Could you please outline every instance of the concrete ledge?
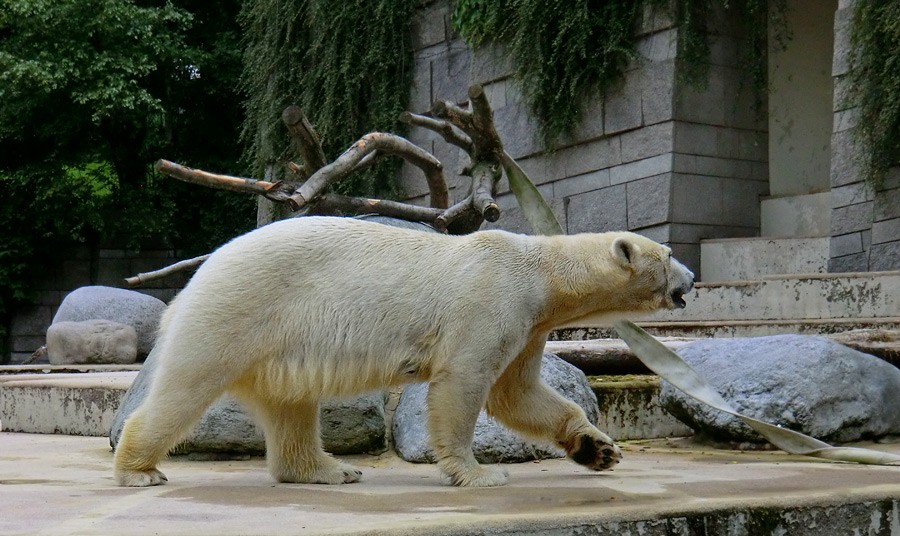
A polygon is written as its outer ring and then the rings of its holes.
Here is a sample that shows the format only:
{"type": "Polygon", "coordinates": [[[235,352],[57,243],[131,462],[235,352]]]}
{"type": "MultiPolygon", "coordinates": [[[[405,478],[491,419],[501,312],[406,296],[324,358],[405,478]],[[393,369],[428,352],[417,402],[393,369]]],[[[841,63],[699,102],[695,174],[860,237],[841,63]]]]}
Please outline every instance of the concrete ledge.
{"type": "MultiPolygon", "coordinates": [[[[739,337],[752,337],[781,334],[825,335],[860,329],[878,329],[893,330],[900,329],[900,317],[821,319],[699,321],[636,321],[637,324],[654,336],[685,339],[694,338],[739,337]]],[[[554,331],[551,336],[554,340],[571,341],[612,338],[617,337],[614,329],[608,328],[568,328],[554,331]]]]}
{"type": "Polygon", "coordinates": [[[659,405],[660,378],[652,375],[628,375],[626,376],[595,376],[590,378],[590,384],[597,397],[600,410],[599,428],[617,441],[693,436],[692,429],[674,417],[659,405]]]}
{"type": "Polygon", "coordinates": [[[695,291],[686,296],[687,307],[682,310],[660,312],[646,318],[647,322],[675,321],[680,322],[691,321],[695,322],[712,321],[721,322],[744,321],[798,321],[897,317],[898,313],[897,305],[900,301],[900,272],[880,272],[864,274],[814,274],[770,277],[757,281],[747,281],[697,284],[695,291]]]}
{"type": "MultiPolygon", "coordinates": [[[[866,534],[884,536],[900,532],[900,467],[876,467],[813,461],[776,452],[745,453],[700,448],[684,442],[644,442],[624,445],[624,461],[612,472],[593,473],[564,459],[508,465],[510,484],[501,488],[465,489],[442,486],[435,466],[408,464],[393,456],[343,458],[363,468],[361,483],[339,486],[275,484],[267,473],[263,459],[198,462],[179,457],[166,460],[161,467],[170,479],[168,485],[151,488],[117,488],[112,482],[112,457],[105,439],[2,433],[0,437],[0,504],[4,505],[0,534],[56,534],[136,535],[161,531],[174,535],[301,534],[432,535],[553,535],[576,534],[613,535],[638,534],[649,536],[866,534]]],[[[881,449],[900,453],[900,445],[877,445],[881,449]]]]}
{"type": "Polygon", "coordinates": [[[700,240],[701,258],[701,281],[706,282],[714,282],[757,279],[776,274],[822,273],[827,272],[830,238],[826,237],[794,238],[753,238],[742,238],[700,240]]]}
{"type": "MultiPolygon", "coordinates": [[[[121,372],[0,375],[0,426],[3,431],[16,432],[107,437],[113,420],[125,393],[138,373],[134,371],[121,372]]],[[[591,385],[598,397],[601,413],[599,426],[616,439],[640,439],[690,435],[691,430],[662,410],[658,405],[659,381],[656,377],[608,376],[603,378],[593,378],[591,385]]],[[[392,414],[393,404],[388,404],[388,413],[392,414]]],[[[386,427],[390,431],[390,418],[386,427]]]]}
{"type": "Polygon", "coordinates": [[[137,375],[137,371],[115,372],[0,375],[0,430],[50,434],[64,434],[90,436],[108,436],[113,419],[126,392],[137,375]]]}

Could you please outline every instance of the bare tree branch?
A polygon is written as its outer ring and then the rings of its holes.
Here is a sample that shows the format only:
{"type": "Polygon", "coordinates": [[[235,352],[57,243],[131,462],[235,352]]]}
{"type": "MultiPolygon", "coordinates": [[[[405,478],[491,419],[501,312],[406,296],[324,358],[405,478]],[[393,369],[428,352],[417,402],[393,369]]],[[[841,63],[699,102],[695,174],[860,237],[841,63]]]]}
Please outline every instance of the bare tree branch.
{"type": "Polygon", "coordinates": [[[400,156],[423,170],[431,193],[431,205],[435,208],[444,208],[448,205],[449,195],[443,175],[442,164],[432,155],[401,137],[391,134],[375,132],[366,135],[355,143],[333,162],[318,170],[287,199],[294,211],[301,209],[335,182],[349,175],[366,156],[376,150],[400,156]]]}
{"type": "Polygon", "coordinates": [[[254,179],[244,178],[216,174],[194,169],[163,159],[156,161],[154,168],[159,172],[185,182],[196,184],[218,189],[224,189],[238,192],[265,195],[268,191],[272,184],[264,181],[259,181],[254,179]]]}
{"type": "Polygon", "coordinates": [[[443,209],[424,207],[394,201],[343,196],[331,193],[327,193],[320,196],[311,210],[332,212],[341,212],[347,214],[369,214],[373,213],[385,216],[398,218],[410,221],[417,221],[432,224],[436,218],[445,212],[443,209]]]}
{"type": "Polygon", "coordinates": [[[446,142],[461,148],[468,153],[473,153],[473,146],[471,138],[460,129],[449,122],[440,119],[436,119],[408,112],[404,112],[400,114],[399,121],[413,126],[417,126],[431,130],[441,135],[446,142]]]}
{"type": "Polygon", "coordinates": [[[282,203],[286,202],[287,196],[297,187],[296,183],[279,181],[274,183],[266,181],[210,173],[202,170],[194,169],[160,158],[153,167],[159,172],[185,182],[201,185],[216,189],[223,189],[236,192],[260,195],[282,203]]]}
{"type": "Polygon", "coordinates": [[[445,233],[452,223],[472,211],[472,200],[470,196],[465,199],[455,204],[447,209],[434,220],[434,225],[436,229],[445,233]]]}
{"type": "MultiPolygon", "coordinates": [[[[217,188],[260,195],[279,203],[287,204],[295,211],[304,207],[309,214],[354,214],[373,213],[415,221],[430,223],[443,232],[463,234],[477,230],[484,221],[498,221],[500,210],[495,201],[497,186],[504,168],[516,164],[504,151],[494,124],[490,106],[482,87],[476,85],[469,88],[471,112],[447,101],[435,101],[430,117],[405,112],[399,117],[402,122],[434,131],[443,137],[445,141],[466,151],[472,161],[463,173],[472,177],[472,187],[468,197],[448,208],[449,194],[444,177],[442,165],[434,156],[403,138],[392,134],[375,132],[362,137],[333,162],[328,164],[317,135],[302,110],[296,106],[289,106],[282,112],[282,118],[296,144],[303,161],[302,165],[286,161],[287,168],[302,182],[286,181],[271,182],[213,174],[164,160],[157,161],[156,168],[160,172],[186,182],[217,188]],[[429,187],[431,208],[399,202],[343,196],[326,192],[330,186],[350,174],[370,167],[389,154],[397,155],[423,170],[429,187]]],[[[199,266],[208,256],[202,256],[153,272],[138,275],[126,280],[131,287],[175,272],[199,266]]]]}
{"type": "Polygon", "coordinates": [[[282,119],[296,143],[304,164],[298,171],[302,171],[301,180],[306,180],[316,171],[328,164],[318,136],[302,110],[299,106],[293,105],[285,108],[282,114],[282,119]]]}
{"type": "Polygon", "coordinates": [[[125,281],[129,288],[133,288],[141,286],[151,281],[158,280],[178,272],[191,269],[195,269],[200,266],[203,262],[209,258],[211,254],[205,255],[181,261],[156,271],[144,273],[140,273],[132,277],[126,278],[125,281]]]}
{"type": "Polygon", "coordinates": [[[472,172],[473,181],[472,204],[473,208],[488,221],[493,222],[497,221],[501,214],[500,210],[495,201],[496,187],[501,175],[500,167],[490,165],[485,162],[481,162],[475,166],[472,172]]]}

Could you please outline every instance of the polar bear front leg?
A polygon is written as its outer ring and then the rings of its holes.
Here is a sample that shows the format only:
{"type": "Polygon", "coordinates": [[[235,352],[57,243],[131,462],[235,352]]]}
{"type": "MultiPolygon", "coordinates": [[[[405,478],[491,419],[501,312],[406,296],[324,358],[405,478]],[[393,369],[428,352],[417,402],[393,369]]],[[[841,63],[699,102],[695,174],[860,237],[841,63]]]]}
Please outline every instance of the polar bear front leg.
{"type": "Polygon", "coordinates": [[[498,466],[480,465],[474,457],[472,450],[472,445],[475,425],[478,415],[483,407],[489,386],[478,384],[476,370],[467,373],[444,374],[442,378],[431,383],[427,397],[430,440],[439,467],[452,485],[467,487],[488,487],[504,485],[508,482],[508,472],[498,466]]]}
{"type": "Polygon", "coordinates": [[[487,402],[487,412],[512,429],[531,437],[552,441],[564,450],[573,461],[596,471],[610,469],[620,461],[622,454],[611,438],[590,423],[581,407],[563,397],[541,380],[540,369],[544,340],[540,339],[529,345],[530,351],[523,352],[503,373],[491,390],[487,402]]]}

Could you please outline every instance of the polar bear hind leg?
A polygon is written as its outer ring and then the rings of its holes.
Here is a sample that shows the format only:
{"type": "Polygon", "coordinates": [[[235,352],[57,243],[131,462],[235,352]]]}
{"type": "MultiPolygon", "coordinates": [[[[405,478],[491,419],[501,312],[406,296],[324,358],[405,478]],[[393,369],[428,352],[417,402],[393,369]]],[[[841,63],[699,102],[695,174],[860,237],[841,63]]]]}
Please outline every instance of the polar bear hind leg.
{"type": "Polygon", "coordinates": [[[497,418],[510,428],[530,437],[551,441],[565,450],[568,456],[575,462],[597,471],[611,468],[621,460],[621,450],[614,444],[613,440],[590,423],[581,407],[560,395],[540,379],[540,371],[544,342],[544,338],[536,338],[528,347],[504,372],[490,391],[486,407],[489,414],[497,418]]]}
{"type": "Polygon", "coordinates": [[[237,389],[232,392],[255,417],[257,422],[262,426],[266,442],[266,457],[270,473],[276,481],[289,483],[332,484],[350,483],[359,481],[362,475],[359,469],[336,459],[323,450],[320,435],[318,402],[314,399],[282,400],[262,396],[256,391],[237,389]]]}
{"type": "Polygon", "coordinates": [[[163,484],[168,479],[157,468],[158,464],[178,442],[184,439],[200,418],[207,407],[224,392],[225,386],[218,382],[211,382],[206,371],[193,369],[189,366],[178,366],[185,361],[176,360],[158,369],[148,396],[126,421],[117,445],[115,455],[115,479],[121,486],[140,487],[163,484]]]}

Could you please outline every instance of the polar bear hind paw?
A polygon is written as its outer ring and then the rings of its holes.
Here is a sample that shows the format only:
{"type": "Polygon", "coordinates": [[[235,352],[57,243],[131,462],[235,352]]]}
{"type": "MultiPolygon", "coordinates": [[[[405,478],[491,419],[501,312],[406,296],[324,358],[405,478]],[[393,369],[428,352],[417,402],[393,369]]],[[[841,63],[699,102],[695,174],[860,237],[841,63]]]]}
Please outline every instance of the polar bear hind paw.
{"type": "Polygon", "coordinates": [[[507,485],[509,477],[507,470],[499,466],[493,465],[480,465],[475,469],[462,471],[457,474],[451,475],[444,475],[442,482],[455,486],[464,487],[493,487],[507,485]]]}
{"type": "Polygon", "coordinates": [[[622,457],[621,451],[619,447],[604,440],[585,434],[580,437],[576,444],[578,449],[569,453],[572,460],[591,469],[596,471],[607,470],[618,464],[622,457]]]}
{"type": "Polygon", "coordinates": [[[352,465],[340,462],[323,467],[320,467],[310,474],[299,475],[291,471],[287,471],[274,475],[277,481],[284,483],[328,484],[334,485],[358,482],[362,476],[362,471],[352,465]]]}
{"type": "Polygon", "coordinates": [[[116,472],[115,479],[120,486],[131,487],[147,487],[165,484],[168,479],[162,472],[156,469],[145,470],[147,471],[131,470],[121,470],[116,472]]]}

